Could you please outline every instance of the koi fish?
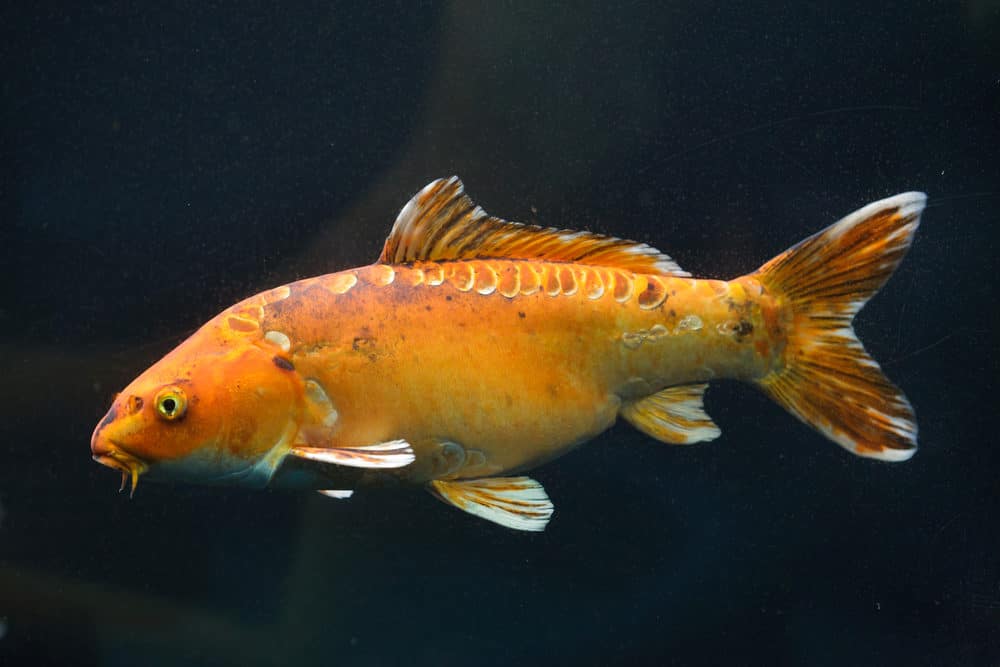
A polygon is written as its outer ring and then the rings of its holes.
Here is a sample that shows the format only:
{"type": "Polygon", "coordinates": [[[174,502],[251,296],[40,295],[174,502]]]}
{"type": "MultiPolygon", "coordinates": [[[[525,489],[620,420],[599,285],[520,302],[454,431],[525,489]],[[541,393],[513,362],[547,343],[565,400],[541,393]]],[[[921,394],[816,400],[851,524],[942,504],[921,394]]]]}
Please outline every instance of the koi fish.
{"type": "Polygon", "coordinates": [[[668,256],[645,244],[589,233],[526,225],[489,216],[465,195],[462,183],[455,177],[431,182],[403,207],[375,264],[302,280],[255,295],[223,311],[122,390],[92,434],[92,458],[119,471],[134,491],[139,476],[199,483],[315,489],[334,498],[347,498],[360,486],[398,480],[425,486],[444,503],[515,530],[543,530],[554,510],[542,485],[522,472],[566,453],[604,431],[620,416],[656,441],[687,444],[716,439],[721,431],[703,409],[707,382],[727,377],[752,383],[795,416],[853,454],[888,461],[906,461],[917,447],[917,427],[910,403],[862,347],[851,325],[856,312],[884,285],[909,248],[926,201],[924,193],[910,192],[872,203],[783,252],[752,273],[727,281],[692,278],[668,256]]]}

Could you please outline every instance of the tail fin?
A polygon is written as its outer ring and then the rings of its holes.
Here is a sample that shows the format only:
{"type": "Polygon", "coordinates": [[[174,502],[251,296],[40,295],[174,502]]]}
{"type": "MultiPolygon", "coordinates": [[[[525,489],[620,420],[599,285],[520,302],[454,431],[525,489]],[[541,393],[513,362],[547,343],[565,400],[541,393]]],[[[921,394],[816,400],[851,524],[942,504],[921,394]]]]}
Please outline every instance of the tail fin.
{"type": "Polygon", "coordinates": [[[851,324],[855,315],[889,278],[910,246],[927,198],[924,193],[908,192],[870,204],[771,259],[754,274],[783,304],[790,312],[783,367],[762,378],[758,384],[772,399],[843,447],[858,455],[889,461],[909,460],[917,448],[917,427],[912,407],[902,392],[889,381],[858,340],[851,324]]]}

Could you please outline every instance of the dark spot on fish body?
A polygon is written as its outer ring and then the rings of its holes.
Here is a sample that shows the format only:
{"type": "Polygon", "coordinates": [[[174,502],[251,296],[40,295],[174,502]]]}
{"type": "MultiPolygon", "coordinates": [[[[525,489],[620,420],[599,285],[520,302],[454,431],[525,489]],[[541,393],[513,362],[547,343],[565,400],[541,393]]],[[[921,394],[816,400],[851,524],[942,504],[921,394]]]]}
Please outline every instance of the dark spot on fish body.
{"type": "Polygon", "coordinates": [[[371,341],[367,338],[362,336],[358,336],[353,339],[352,344],[352,351],[359,352],[364,347],[369,345],[371,341]]]}
{"type": "Polygon", "coordinates": [[[452,301],[453,299],[454,298],[450,295],[446,295],[446,301],[452,301]]]}
{"type": "Polygon", "coordinates": [[[526,318],[526,314],[522,311],[518,311],[518,316],[520,319],[524,319],[526,318]]]}
{"type": "Polygon", "coordinates": [[[428,305],[424,305],[426,306],[424,307],[426,311],[432,311],[432,306],[428,305]]]}
{"type": "Polygon", "coordinates": [[[272,359],[273,362],[277,367],[287,371],[293,371],[295,370],[294,366],[291,361],[279,356],[275,355],[272,359]]]}

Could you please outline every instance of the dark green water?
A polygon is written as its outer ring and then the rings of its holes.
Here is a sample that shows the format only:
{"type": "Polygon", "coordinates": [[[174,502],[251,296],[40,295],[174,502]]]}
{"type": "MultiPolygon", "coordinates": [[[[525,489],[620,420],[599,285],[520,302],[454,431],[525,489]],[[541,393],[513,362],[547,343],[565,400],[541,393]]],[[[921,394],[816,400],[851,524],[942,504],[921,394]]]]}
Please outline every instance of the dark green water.
{"type": "Polygon", "coordinates": [[[0,350],[0,665],[662,665],[666,664],[993,665],[1000,663],[1000,455],[995,436],[998,327],[996,288],[1000,186],[1000,6],[984,0],[961,3],[597,3],[320,3],[213,5],[191,2],[163,10],[116,2],[82,6],[54,3],[0,9],[0,350]],[[890,465],[854,458],[797,422],[750,387],[724,382],[710,389],[706,408],[724,432],[717,441],[689,448],[662,446],[622,423],[585,447],[535,471],[557,507],[545,534],[516,534],[454,511],[418,489],[359,493],[347,503],[308,494],[145,484],[132,501],[116,493],[118,477],[90,460],[89,435],[117,391],[204,321],[240,298],[274,285],[373,261],[400,206],[427,181],[453,173],[489,212],[513,219],[629,237],[660,247],[696,276],[732,278],[871,200],[915,188],[931,195],[921,229],[904,266],[855,321],[860,337],[917,408],[921,450],[909,463],[890,465]]]}

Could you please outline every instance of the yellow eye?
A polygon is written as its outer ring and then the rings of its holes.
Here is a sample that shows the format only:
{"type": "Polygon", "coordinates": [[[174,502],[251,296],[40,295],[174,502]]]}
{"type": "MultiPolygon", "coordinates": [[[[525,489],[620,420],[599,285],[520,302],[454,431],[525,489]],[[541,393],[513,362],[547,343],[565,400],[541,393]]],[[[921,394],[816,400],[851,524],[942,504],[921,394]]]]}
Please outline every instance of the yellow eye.
{"type": "Polygon", "coordinates": [[[169,421],[174,421],[183,417],[187,408],[187,400],[183,391],[177,387],[168,387],[160,391],[157,395],[155,401],[157,413],[162,418],[169,421]]]}

